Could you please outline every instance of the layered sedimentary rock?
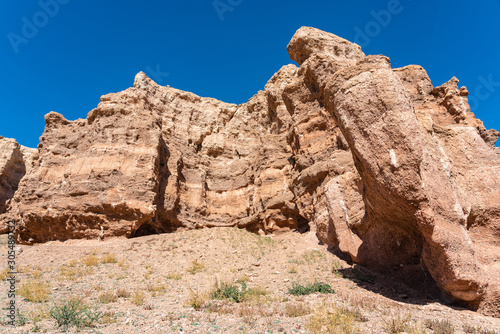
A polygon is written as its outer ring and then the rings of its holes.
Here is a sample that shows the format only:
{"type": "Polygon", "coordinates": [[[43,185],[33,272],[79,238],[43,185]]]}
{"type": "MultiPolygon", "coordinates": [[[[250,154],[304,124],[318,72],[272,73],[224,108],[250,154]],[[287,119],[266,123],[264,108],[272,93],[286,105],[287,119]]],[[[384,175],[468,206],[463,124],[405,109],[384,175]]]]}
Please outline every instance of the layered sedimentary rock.
{"type": "Polygon", "coordinates": [[[356,262],[393,275],[415,285],[437,284],[448,299],[462,302],[485,313],[499,314],[500,292],[500,158],[494,146],[499,132],[486,129],[469,110],[466,87],[459,88],[456,78],[435,88],[423,68],[413,65],[397,69],[391,68],[389,59],[383,56],[365,56],[360,47],[339,37],[316,29],[304,27],[298,30],[288,46],[289,56],[301,66],[286,65],[271,78],[263,90],[241,105],[229,104],[156,84],[142,72],[137,75],[133,87],[119,93],[103,96],[99,105],[84,119],[70,122],[57,113],[49,113],[33,167],[22,180],[8,211],[20,220],[19,237],[21,242],[30,243],[58,239],[140,235],[174,231],[178,228],[236,226],[263,233],[312,228],[322,242],[356,262]]]}
{"type": "Polygon", "coordinates": [[[35,157],[37,153],[35,149],[32,149],[19,145],[15,139],[9,139],[0,136],[0,233],[6,233],[8,228],[8,221],[17,218],[11,214],[9,209],[10,203],[15,194],[18,189],[19,183],[26,173],[30,171],[35,157]]]}

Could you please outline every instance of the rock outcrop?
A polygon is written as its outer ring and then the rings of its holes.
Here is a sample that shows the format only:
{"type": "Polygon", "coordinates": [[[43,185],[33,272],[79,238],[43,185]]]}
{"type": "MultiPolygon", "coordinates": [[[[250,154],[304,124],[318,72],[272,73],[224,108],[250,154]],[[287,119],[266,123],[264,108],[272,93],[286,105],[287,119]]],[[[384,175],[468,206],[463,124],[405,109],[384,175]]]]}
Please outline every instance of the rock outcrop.
{"type": "Polygon", "coordinates": [[[11,214],[9,209],[10,203],[15,194],[18,189],[19,183],[26,173],[30,171],[33,163],[33,161],[37,154],[36,150],[19,145],[15,139],[9,139],[0,136],[0,233],[6,233],[8,230],[8,221],[17,218],[11,214]]]}
{"type": "Polygon", "coordinates": [[[173,231],[179,228],[236,226],[260,233],[313,229],[321,241],[354,262],[391,274],[417,286],[438,285],[446,298],[489,314],[500,315],[500,156],[494,145],[500,133],[485,128],[469,109],[466,87],[459,88],[456,77],[439,87],[434,88],[424,68],[414,65],[392,70],[388,57],[364,55],[360,47],[339,37],[313,28],[303,27],[297,31],[288,46],[289,56],[301,66],[286,65],[271,78],[263,90],[241,105],[229,104],[156,84],[142,72],[137,75],[133,87],[122,92],[103,96],[98,106],[83,119],[69,121],[53,111],[45,117],[46,127],[31,169],[19,183],[26,170],[20,148],[14,144],[2,149],[10,161],[12,171],[2,176],[2,198],[10,199],[19,184],[19,189],[9,204],[9,214],[19,220],[19,240],[24,243],[43,242],[56,239],[132,236],[173,231]]]}

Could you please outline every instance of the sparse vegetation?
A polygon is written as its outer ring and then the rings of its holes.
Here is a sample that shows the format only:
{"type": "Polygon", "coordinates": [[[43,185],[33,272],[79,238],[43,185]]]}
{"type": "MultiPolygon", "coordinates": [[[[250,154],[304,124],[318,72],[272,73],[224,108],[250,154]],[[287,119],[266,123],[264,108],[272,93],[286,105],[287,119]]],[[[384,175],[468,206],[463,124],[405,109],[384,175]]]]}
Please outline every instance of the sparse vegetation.
{"type": "Polygon", "coordinates": [[[455,330],[453,325],[449,320],[445,319],[427,319],[424,323],[427,328],[431,329],[437,334],[451,334],[455,333],[455,330]]]}
{"type": "Polygon", "coordinates": [[[118,300],[118,296],[113,292],[111,291],[107,291],[99,294],[98,299],[100,303],[105,304],[116,302],[118,300]]]}
{"type": "Polygon", "coordinates": [[[89,255],[81,259],[82,266],[83,265],[90,267],[96,266],[100,263],[99,262],[98,258],[94,255],[89,255]]]}
{"type": "Polygon", "coordinates": [[[480,326],[475,326],[467,324],[463,326],[463,331],[468,334],[498,334],[498,332],[493,330],[486,329],[480,326]]]}
{"type": "Polygon", "coordinates": [[[117,263],[119,267],[123,270],[125,270],[129,268],[129,264],[124,260],[123,259],[121,260],[117,263]]]}
{"type": "Polygon", "coordinates": [[[264,289],[258,288],[248,289],[246,283],[240,283],[240,287],[226,283],[222,283],[219,287],[216,287],[212,293],[212,298],[217,299],[226,299],[231,300],[237,303],[240,303],[247,300],[255,299],[268,293],[264,289]]]}
{"type": "Polygon", "coordinates": [[[285,305],[285,307],[284,312],[287,317],[298,317],[307,315],[311,313],[311,308],[305,304],[303,303],[289,303],[285,305]]]}
{"type": "MultiPolygon", "coordinates": [[[[99,327],[88,332],[127,332],[134,327],[153,328],[161,320],[166,332],[303,333],[406,333],[411,334],[440,333],[453,333],[444,325],[453,323],[455,332],[471,334],[498,334],[491,330],[495,320],[481,321],[471,313],[467,315],[467,325],[453,322],[459,312],[444,306],[434,313],[429,309],[421,312],[418,303],[413,303],[416,293],[407,297],[410,304],[403,304],[392,299],[400,290],[398,285],[385,296],[371,290],[372,286],[358,283],[375,280],[374,274],[360,266],[353,268],[323,249],[309,251],[311,243],[280,236],[273,238],[255,236],[243,230],[222,228],[218,230],[196,230],[158,236],[143,237],[147,242],[138,242],[129,252],[117,244],[99,243],[104,250],[91,255],[84,241],[77,250],[71,249],[75,243],[40,246],[43,261],[37,262],[30,258],[20,258],[23,273],[16,275],[18,289],[28,283],[49,281],[47,302],[36,303],[19,300],[18,325],[25,325],[20,330],[24,333],[67,331],[73,333],[85,331],[84,327],[99,327]],[[90,256],[98,259],[98,264],[89,266],[82,261],[90,256]],[[65,300],[59,296],[78,296],[79,299],[65,300]],[[166,251],[166,247],[173,244],[177,245],[166,251]],[[200,248],[193,247],[193,243],[200,244],[200,248]],[[440,320],[423,320],[427,317],[440,320]],[[217,283],[210,286],[211,279],[217,283]]],[[[383,289],[384,279],[381,275],[376,287],[383,289]]],[[[93,240],[87,243],[94,246],[97,241],[93,240]]]]}
{"type": "Polygon", "coordinates": [[[136,289],[130,298],[129,301],[135,305],[140,306],[144,305],[145,300],[146,296],[145,293],[140,290],[136,289]]]}
{"type": "Polygon", "coordinates": [[[292,288],[289,288],[288,293],[294,295],[306,295],[314,293],[320,293],[327,294],[336,292],[331,288],[331,286],[325,283],[321,282],[314,282],[316,283],[309,284],[305,286],[300,284],[296,283],[293,284],[292,288]]]}
{"type": "Polygon", "coordinates": [[[206,293],[202,293],[198,291],[191,290],[190,293],[188,300],[188,305],[193,308],[193,309],[198,310],[204,307],[208,301],[209,299],[207,294],[206,293]]]}
{"type": "Polygon", "coordinates": [[[385,331],[390,334],[407,333],[425,333],[425,331],[416,324],[417,323],[412,322],[412,317],[409,313],[405,315],[397,314],[395,315],[389,316],[389,318],[382,319],[385,331]]]}
{"type": "Polygon", "coordinates": [[[60,267],[60,279],[62,280],[77,281],[83,277],[84,277],[93,273],[93,269],[91,267],[69,266],[64,265],[60,267]]]}
{"type": "Polygon", "coordinates": [[[47,302],[49,295],[49,287],[47,283],[37,280],[28,280],[20,285],[19,289],[17,290],[17,294],[23,297],[28,301],[38,303],[47,302]]]}
{"type": "Polygon", "coordinates": [[[161,284],[157,284],[159,285],[148,285],[147,288],[148,292],[150,292],[153,297],[157,296],[164,295],[166,291],[166,289],[165,285],[161,284]]]}
{"type": "Polygon", "coordinates": [[[187,270],[187,272],[191,274],[195,274],[200,272],[203,271],[203,270],[205,266],[203,262],[195,259],[187,270]]]}
{"type": "Polygon", "coordinates": [[[10,277],[10,271],[8,267],[5,267],[0,273],[0,280],[4,281],[5,280],[10,277]]]}
{"type": "Polygon", "coordinates": [[[118,298],[129,298],[131,294],[130,293],[129,291],[124,288],[118,288],[115,293],[118,298]]]}
{"type": "Polygon", "coordinates": [[[113,264],[118,262],[116,256],[113,254],[107,254],[102,257],[101,256],[100,262],[103,264],[113,264]]]}
{"type": "Polygon", "coordinates": [[[91,310],[87,304],[83,303],[81,299],[77,298],[73,298],[53,307],[50,311],[50,316],[56,320],[58,327],[62,327],[66,330],[70,327],[74,326],[78,328],[88,327],[92,327],[102,318],[103,313],[91,310]]]}
{"type": "Polygon", "coordinates": [[[181,274],[176,272],[171,272],[173,273],[169,273],[166,277],[166,279],[176,280],[180,280],[182,279],[182,275],[181,274]]]}
{"type": "Polygon", "coordinates": [[[47,304],[43,305],[39,305],[34,309],[29,312],[28,313],[28,317],[35,323],[42,321],[46,319],[50,318],[50,310],[49,306],[47,304]]]}
{"type": "Polygon", "coordinates": [[[350,334],[355,332],[355,317],[350,313],[344,313],[342,309],[332,305],[324,305],[319,308],[311,315],[306,324],[306,327],[313,333],[350,334]]]}

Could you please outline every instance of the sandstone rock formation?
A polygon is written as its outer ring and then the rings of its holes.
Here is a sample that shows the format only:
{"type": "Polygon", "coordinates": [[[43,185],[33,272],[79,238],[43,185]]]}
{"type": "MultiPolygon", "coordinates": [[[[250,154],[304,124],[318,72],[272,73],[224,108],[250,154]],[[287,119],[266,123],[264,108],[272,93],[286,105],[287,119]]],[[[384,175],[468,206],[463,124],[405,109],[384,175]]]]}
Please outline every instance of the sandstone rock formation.
{"type": "MultiPolygon", "coordinates": [[[[86,118],[70,122],[54,111],[45,117],[46,125],[33,166],[22,180],[9,207],[9,214],[20,220],[19,241],[26,243],[104,236],[131,236],[174,231],[179,228],[237,226],[261,233],[314,229],[320,240],[333,250],[349,256],[352,261],[393,275],[415,285],[437,284],[449,300],[460,302],[486,313],[500,315],[500,158],[494,145],[500,133],[485,128],[469,110],[466,87],[459,88],[456,77],[439,87],[434,88],[424,68],[414,65],[392,70],[388,57],[365,56],[360,47],[339,37],[313,28],[303,27],[296,32],[288,47],[289,54],[300,66],[286,65],[271,78],[264,88],[243,105],[229,104],[156,84],[142,72],[137,75],[133,87],[122,92],[103,96],[98,106],[86,118]]],[[[16,155],[20,167],[23,160],[17,147],[16,155]]],[[[17,183],[24,172],[18,167],[17,183]]],[[[12,187],[6,197],[10,198],[16,187],[12,187]]]]}
{"type": "Polygon", "coordinates": [[[33,163],[33,160],[36,156],[36,150],[24,147],[20,145],[13,139],[4,138],[0,136],[0,233],[6,233],[8,229],[8,221],[16,218],[9,212],[7,212],[10,202],[18,188],[20,182],[26,173],[30,171],[33,163]]]}

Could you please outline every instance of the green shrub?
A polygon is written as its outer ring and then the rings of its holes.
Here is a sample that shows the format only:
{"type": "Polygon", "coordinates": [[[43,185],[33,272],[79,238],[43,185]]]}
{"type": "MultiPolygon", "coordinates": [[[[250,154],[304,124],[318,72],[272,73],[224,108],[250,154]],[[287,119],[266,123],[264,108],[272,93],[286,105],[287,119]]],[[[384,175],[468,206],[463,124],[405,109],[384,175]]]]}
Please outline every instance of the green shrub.
{"type": "Polygon", "coordinates": [[[92,327],[102,316],[102,312],[93,311],[85,304],[80,300],[82,299],[73,298],[66,301],[59,305],[54,306],[50,311],[50,316],[56,320],[58,326],[67,329],[68,327],[75,326],[78,328],[88,327],[92,327]]]}
{"type": "Polygon", "coordinates": [[[289,288],[288,293],[294,295],[306,295],[314,293],[320,293],[327,294],[336,292],[331,288],[331,286],[325,283],[321,282],[317,282],[315,283],[304,286],[297,283],[293,284],[292,288],[289,288]]]}
{"type": "Polygon", "coordinates": [[[247,288],[245,283],[241,283],[242,288],[240,289],[238,286],[234,285],[230,285],[226,283],[223,283],[220,287],[216,288],[214,292],[213,293],[213,298],[216,299],[230,299],[238,303],[242,302],[247,288]]]}
{"type": "Polygon", "coordinates": [[[220,287],[216,287],[212,294],[212,298],[217,299],[227,299],[232,300],[237,303],[241,303],[241,302],[254,299],[264,295],[268,292],[261,288],[252,288],[248,289],[246,283],[240,282],[241,288],[236,285],[232,285],[227,283],[223,283],[220,287]]]}

